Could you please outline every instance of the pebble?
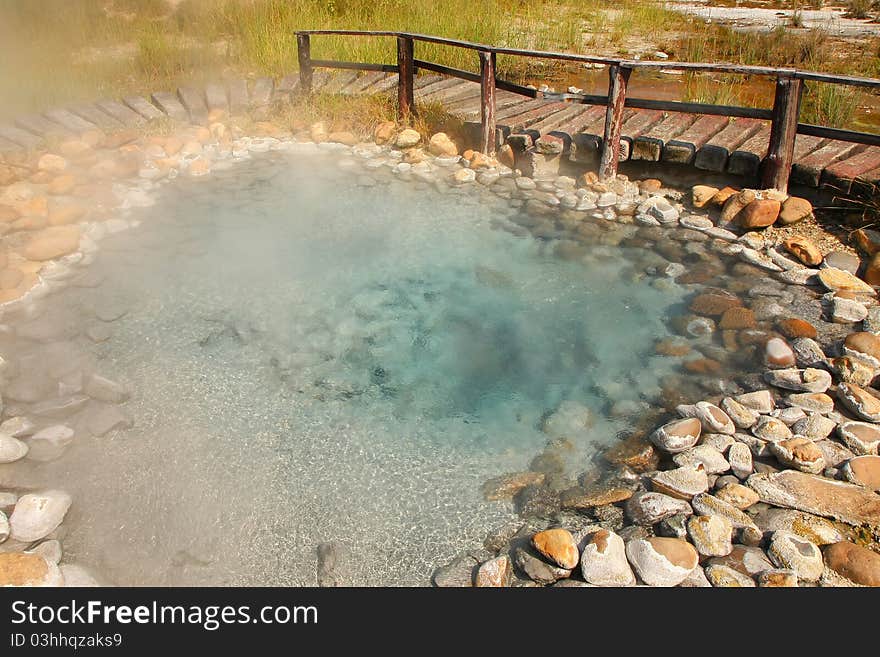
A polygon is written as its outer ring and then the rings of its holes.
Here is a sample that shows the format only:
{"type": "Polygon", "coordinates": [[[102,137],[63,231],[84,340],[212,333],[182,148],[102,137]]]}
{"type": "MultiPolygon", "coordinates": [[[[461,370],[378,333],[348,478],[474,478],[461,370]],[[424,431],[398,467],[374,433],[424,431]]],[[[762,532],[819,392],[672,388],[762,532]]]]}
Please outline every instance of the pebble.
{"type": "Polygon", "coordinates": [[[824,557],[828,568],[854,583],[864,586],[880,587],[880,555],[867,548],[848,542],[842,541],[830,545],[825,551],[824,557]]]}
{"type": "Polygon", "coordinates": [[[730,465],[719,450],[705,444],[701,444],[677,454],[672,458],[676,465],[681,466],[694,466],[701,463],[707,474],[718,474],[726,472],[730,469],[730,465]]]}
{"type": "Polygon", "coordinates": [[[0,543],[4,542],[9,538],[10,532],[10,527],[6,513],[0,509],[0,543]]]}
{"type": "Polygon", "coordinates": [[[59,587],[65,584],[59,568],[56,564],[48,561],[41,555],[16,552],[0,553],[0,586],[31,587],[59,587]]]}
{"type": "Polygon", "coordinates": [[[801,435],[814,441],[821,440],[828,437],[837,427],[837,422],[822,415],[817,413],[813,413],[796,422],[792,427],[795,434],[801,435]]]}
{"type": "Polygon", "coordinates": [[[772,562],[779,567],[793,570],[799,579],[811,582],[819,581],[824,569],[823,555],[816,545],[790,532],[778,530],[773,533],[767,552],[772,562]]]}
{"type": "Polygon", "coordinates": [[[793,368],[781,370],[770,370],[764,373],[764,378],[768,384],[785,389],[802,392],[825,392],[832,384],[831,374],[824,370],[809,368],[803,370],[793,368]]]}
{"type": "Polygon", "coordinates": [[[718,515],[709,515],[707,516],[691,516],[687,522],[687,530],[693,544],[700,555],[707,556],[725,556],[733,550],[732,541],[733,527],[729,519],[718,515]]]}
{"type": "Polygon", "coordinates": [[[706,577],[713,587],[725,588],[738,587],[755,587],[756,585],[753,579],[727,566],[719,564],[712,564],[705,568],[706,577]]]}
{"type": "Polygon", "coordinates": [[[621,537],[615,533],[603,529],[593,533],[589,540],[585,545],[581,557],[581,572],[586,582],[598,586],[608,587],[631,586],[636,585],[636,579],[627,560],[625,543],[621,537]]]}
{"type": "Polygon", "coordinates": [[[502,555],[484,562],[480,565],[474,579],[474,583],[476,587],[509,587],[512,574],[512,564],[508,555],[502,555]]]}
{"type": "Polygon", "coordinates": [[[798,587],[797,575],[793,570],[787,569],[778,569],[774,568],[759,573],[758,578],[758,583],[759,587],[774,587],[783,588],[785,587],[794,588],[798,587]]]}
{"type": "Polygon", "coordinates": [[[708,490],[709,486],[707,474],[701,463],[694,466],[687,466],[658,472],[650,477],[652,488],[656,491],[681,499],[688,500],[708,490]]]}
{"type": "Polygon", "coordinates": [[[775,401],[772,394],[769,390],[759,390],[753,392],[745,393],[734,396],[734,400],[745,406],[762,414],[769,414],[775,407],[775,401]]]}
{"type": "Polygon", "coordinates": [[[810,474],[819,474],[825,469],[826,463],[821,452],[812,440],[801,437],[794,438],[771,443],[769,447],[770,451],[782,464],[810,474]]]}
{"type": "Polygon", "coordinates": [[[626,545],[627,557],[641,580],[649,586],[662,587],[676,586],[686,579],[698,564],[698,554],[695,548],[684,540],[664,537],[650,537],[652,538],[630,540],[626,545]]]}
{"type": "Polygon", "coordinates": [[[646,492],[642,491],[632,495],[626,504],[626,513],[631,520],[638,525],[651,526],[667,518],[677,515],[689,515],[693,513],[690,505],[686,501],[658,492],[646,492]]]}
{"type": "Polygon", "coordinates": [[[727,457],[731,470],[735,476],[742,480],[747,478],[753,471],[753,465],[752,452],[746,444],[739,442],[735,442],[728,451],[727,457]]]}
{"type": "Polygon", "coordinates": [[[29,458],[36,461],[45,462],[54,460],[61,455],[74,438],[74,430],[66,425],[52,425],[41,430],[29,438],[30,449],[29,458]]]}
{"type": "Polygon", "coordinates": [[[880,399],[878,399],[859,386],[852,384],[841,383],[838,387],[837,396],[843,405],[860,419],[870,422],[880,422],[880,399]]]}
{"type": "Polygon", "coordinates": [[[730,483],[717,490],[715,495],[718,499],[728,503],[738,509],[744,510],[756,504],[759,500],[757,493],[751,489],[739,483],[730,483]]]}
{"type": "Polygon", "coordinates": [[[798,367],[807,368],[822,367],[826,363],[827,359],[820,345],[814,340],[810,338],[797,338],[792,341],[791,345],[796,357],[798,367]]]}
{"type": "Polygon", "coordinates": [[[577,566],[579,559],[578,548],[571,533],[567,529],[555,528],[536,533],[532,538],[532,544],[542,555],[560,567],[569,570],[577,566]]]}
{"type": "Polygon", "coordinates": [[[839,297],[834,297],[831,301],[831,318],[834,323],[853,323],[863,321],[867,316],[867,308],[862,304],[856,301],[839,297]]]}
{"type": "Polygon", "coordinates": [[[880,427],[869,423],[854,421],[847,421],[840,423],[837,427],[837,436],[848,448],[858,455],[867,455],[878,454],[878,446],[880,446],[880,427]]]}
{"type": "Polygon", "coordinates": [[[64,491],[56,490],[49,490],[41,493],[30,493],[20,497],[10,518],[11,536],[16,540],[27,542],[37,541],[45,537],[57,528],[63,520],[72,502],[70,495],[64,491]]]}
{"type": "Polygon", "coordinates": [[[843,540],[843,535],[831,521],[808,513],[793,510],[770,507],[754,516],[755,523],[763,532],[770,532],[781,530],[795,534],[819,546],[831,544],[843,540]]]}
{"type": "Polygon", "coordinates": [[[698,442],[701,432],[701,423],[699,419],[693,418],[687,418],[667,423],[656,429],[650,436],[650,441],[660,449],[671,454],[675,454],[686,450],[692,447],[698,442]]]}
{"type": "Polygon", "coordinates": [[[16,438],[4,433],[0,433],[0,464],[12,463],[24,457],[28,452],[28,445],[16,438]]]}
{"type": "Polygon", "coordinates": [[[791,430],[786,423],[779,419],[771,416],[762,416],[756,424],[751,430],[754,435],[763,440],[772,442],[789,439],[793,437],[791,430]]]}
{"type": "Polygon", "coordinates": [[[844,477],[852,483],[863,486],[876,492],[880,492],[880,456],[870,455],[863,455],[852,458],[843,465],[842,470],[844,477]]]}
{"type": "Polygon", "coordinates": [[[551,584],[561,579],[569,577],[571,570],[562,568],[547,563],[522,548],[517,548],[514,555],[514,561],[518,568],[533,581],[537,583],[546,585],[551,584]]]}
{"type": "Polygon", "coordinates": [[[753,426],[757,422],[759,415],[756,411],[750,408],[730,397],[725,397],[721,402],[721,407],[737,428],[742,429],[747,429],[753,426]]]}
{"type": "Polygon", "coordinates": [[[703,493],[694,497],[691,502],[694,512],[700,515],[720,515],[726,517],[732,524],[734,528],[741,529],[747,528],[752,529],[758,529],[753,520],[742,511],[727,502],[707,493],[703,493]]]}

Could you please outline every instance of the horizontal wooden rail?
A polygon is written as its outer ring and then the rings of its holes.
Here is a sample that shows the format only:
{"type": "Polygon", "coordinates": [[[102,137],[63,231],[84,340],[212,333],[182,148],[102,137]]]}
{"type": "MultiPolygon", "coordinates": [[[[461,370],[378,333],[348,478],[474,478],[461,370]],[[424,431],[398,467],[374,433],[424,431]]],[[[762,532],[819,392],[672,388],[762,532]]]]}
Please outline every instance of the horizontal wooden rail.
{"type": "Polygon", "coordinates": [[[720,63],[649,61],[602,57],[570,53],[500,47],[437,36],[394,31],[340,30],[306,30],[296,32],[301,86],[307,92],[311,90],[312,69],[316,67],[393,72],[398,72],[398,109],[401,119],[413,112],[413,77],[416,70],[421,69],[478,83],[481,88],[481,148],[487,153],[495,145],[495,90],[504,90],[531,98],[606,106],[606,122],[600,162],[600,176],[605,179],[616,175],[618,162],[617,151],[624,107],[767,120],[771,122],[767,160],[764,169],[764,184],[785,191],[791,170],[796,134],[802,134],[837,140],[880,146],[880,135],[797,123],[805,81],[880,89],[880,79],[830,74],[786,68],[720,63]],[[662,70],[763,76],[777,80],[773,109],[768,109],[626,97],[627,81],[633,71],[662,70]],[[608,95],[546,92],[496,78],[496,55],[525,57],[607,65],[609,70],[608,95]],[[361,36],[396,38],[398,46],[398,65],[391,65],[310,59],[310,35],[361,36]],[[479,56],[480,74],[416,58],[412,52],[415,41],[476,51],[479,56]]]}

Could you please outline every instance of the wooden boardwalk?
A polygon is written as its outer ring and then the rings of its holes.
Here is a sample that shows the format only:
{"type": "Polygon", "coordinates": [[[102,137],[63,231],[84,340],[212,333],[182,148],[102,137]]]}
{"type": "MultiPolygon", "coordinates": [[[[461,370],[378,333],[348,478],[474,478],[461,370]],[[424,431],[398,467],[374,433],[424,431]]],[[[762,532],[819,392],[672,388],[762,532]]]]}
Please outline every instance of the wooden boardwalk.
{"type": "MultiPolygon", "coordinates": [[[[183,88],[176,93],[158,92],[148,97],[134,97],[73,106],[21,117],[10,123],[0,124],[0,153],[39,148],[48,139],[69,137],[97,128],[108,131],[139,127],[150,120],[167,117],[177,121],[204,124],[211,110],[239,114],[290,99],[299,87],[299,77],[290,75],[277,82],[269,78],[208,85],[205,89],[183,88]]],[[[619,160],[688,165],[710,172],[744,177],[751,185],[757,180],[768,149],[769,121],[643,109],[625,108],[621,130],[619,160]]],[[[606,110],[602,106],[566,103],[552,98],[532,98],[499,89],[496,94],[497,144],[514,135],[527,135],[536,144],[545,134],[561,138],[565,146],[562,157],[589,165],[597,160],[601,152],[606,110]]],[[[880,182],[880,147],[798,134],[796,140],[791,182],[838,193],[872,194],[880,182]]],[[[417,103],[437,103],[464,121],[465,129],[476,142],[479,138],[481,110],[480,83],[434,74],[415,77],[414,94],[417,103]]],[[[345,95],[395,93],[398,81],[397,73],[344,71],[333,74],[323,71],[314,74],[312,90],[345,95]]]]}

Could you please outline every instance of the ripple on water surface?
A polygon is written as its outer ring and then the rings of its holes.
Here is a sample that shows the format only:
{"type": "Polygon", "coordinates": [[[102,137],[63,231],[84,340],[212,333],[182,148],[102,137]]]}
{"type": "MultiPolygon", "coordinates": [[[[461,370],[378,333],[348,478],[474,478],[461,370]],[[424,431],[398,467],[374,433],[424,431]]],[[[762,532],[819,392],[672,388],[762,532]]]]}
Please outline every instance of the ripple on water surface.
{"type": "Polygon", "coordinates": [[[61,460],[39,467],[37,475],[74,493],[65,549],[119,584],[314,584],[316,543],[335,539],[347,543],[356,584],[424,584],[434,568],[465,548],[479,544],[489,528],[511,517],[508,505],[483,502],[478,489],[485,478],[524,468],[549,438],[540,429],[547,414],[569,399],[593,411],[592,427],[569,437],[580,460],[626,425],[606,415],[609,403],[650,398],[672,365],[652,353],[683,293],[634,280],[627,250],[589,250],[581,261],[554,257],[552,245],[502,229],[515,211],[504,200],[480,190],[440,193],[430,186],[379,178],[379,185],[366,187],[328,161],[266,155],[204,181],[179,181],[162,190],[156,206],[141,211],[141,227],[106,239],[91,272],[99,287],[69,288],[52,300],[82,323],[111,318],[112,338],[90,348],[101,372],[131,385],[134,428],[109,437],[79,440],[61,460]]]}

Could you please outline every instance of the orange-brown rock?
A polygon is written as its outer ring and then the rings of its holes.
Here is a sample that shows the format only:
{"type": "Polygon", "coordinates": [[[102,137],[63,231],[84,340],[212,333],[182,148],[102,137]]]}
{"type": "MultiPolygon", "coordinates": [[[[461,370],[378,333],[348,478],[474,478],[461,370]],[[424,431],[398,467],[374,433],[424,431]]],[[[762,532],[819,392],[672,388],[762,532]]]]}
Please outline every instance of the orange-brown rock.
{"type": "Polygon", "coordinates": [[[750,229],[764,227],[772,225],[776,220],[779,215],[781,205],[779,201],[770,199],[755,199],[743,208],[736,216],[737,223],[742,227],[750,229]]]}
{"type": "Polygon", "coordinates": [[[49,226],[57,226],[76,223],[80,221],[85,216],[87,211],[85,207],[72,203],[54,207],[49,211],[48,222],[49,226]]]}
{"type": "Polygon", "coordinates": [[[803,338],[817,338],[817,329],[810,323],[805,320],[798,318],[788,318],[779,321],[776,326],[777,329],[781,334],[790,339],[803,338]]]}
{"type": "Polygon", "coordinates": [[[40,555],[24,553],[2,553],[0,557],[0,586],[16,586],[16,587],[45,585],[49,572],[49,563],[40,555]]]}
{"type": "Polygon", "coordinates": [[[657,341],[655,344],[655,352],[660,355],[677,357],[681,357],[687,355],[692,351],[692,347],[687,341],[681,340],[677,340],[673,338],[666,338],[657,341]]]}
{"type": "Polygon", "coordinates": [[[718,361],[707,358],[697,358],[699,359],[690,360],[683,363],[683,366],[685,370],[691,373],[702,374],[713,374],[721,371],[722,367],[718,361]]]}
{"type": "Polygon", "coordinates": [[[729,198],[739,193],[739,190],[729,186],[727,186],[717,191],[711,199],[711,203],[716,206],[723,206],[729,198]]]}
{"type": "Polygon", "coordinates": [[[873,254],[865,269],[864,280],[871,285],[880,286],[880,252],[873,254]]]}
{"type": "Polygon", "coordinates": [[[605,451],[603,455],[608,462],[614,465],[623,465],[638,473],[645,472],[656,469],[659,462],[659,456],[654,447],[643,435],[633,435],[605,451]]]}
{"type": "Polygon", "coordinates": [[[851,233],[851,238],[855,243],[857,247],[865,253],[870,256],[880,252],[880,231],[865,228],[861,228],[851,233]]]}
{"type": "Polygon", "coordinates": [[[555,528],[542,531],[535,534],[532,538],[532,544],[540,553],[561,568],[572,569],[577,566],[579,559],[579,551],[572,535],[567,529],[555,528]]]}
{"type": "Polygon", "coordinates": [[[720,329],[749,329],[754,327],[756,323],[754,313],[750,309],[742,307],[732,307],[725,311],[719,322],[720,329]]]}
{"type": "Polygon", "coordinates": [[[53,178],[49,183],[47,187],[47,193],[51,195],[65,195],[70,193],[76,185],[76,179],[73,175],[65,174],[53,178]]]}
{"type": "Polygon", "coordinates": [[[853,582],[865,586],[876,587],[880,586],[880,555],[866,548],[846,541],[842,541],[831,545],[825,549],[824,558],[826,565],[832,570],[853,582]]]}
{"type": "Polygon", "coordinates": [[[691,302],[690,310],[695,313],[700,315],[713,317],[723,315],[728,309],[742,305],[741,300],[736,297],[719,294],[709,293],[698,294],[691,302]]]}
{"type": "Polygon", "coordinates": [[[79,228],[73,224],[68,226],[60,226],[47,228],[36,234],[28,241],[23,250],[23,254],[28,260],[43,261],[59,257],[74,252],[79,247],[80,232],[79,228]]]}
{"type": "Polygon", "coordinates": [[[785,240],[783,244],[784,248],[804,264],[810,266],[814,266],[818,265],[822,262],[823,257],[821,252],[817,245],[807,238],[800,236],[794,236],[785,240]]]}
{"type": "Polygon", "coordinates": [[[787,198],[782,204],[779,215],[779,223],[783,225],[790,225],[804,220],[812,216],[813,210],[811,203],[805,199],[791,196],[787,198]]]}

